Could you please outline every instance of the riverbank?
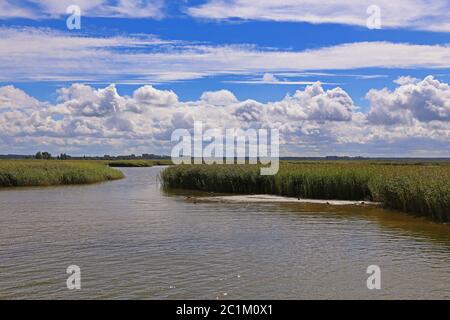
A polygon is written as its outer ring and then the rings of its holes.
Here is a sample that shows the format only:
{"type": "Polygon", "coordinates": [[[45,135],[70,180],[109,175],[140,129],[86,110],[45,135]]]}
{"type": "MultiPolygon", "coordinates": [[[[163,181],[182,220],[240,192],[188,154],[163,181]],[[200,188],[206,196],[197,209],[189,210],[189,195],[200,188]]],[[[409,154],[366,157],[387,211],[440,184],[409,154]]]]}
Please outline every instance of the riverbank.
{"type": "Polygon", "coordinates": [[[263,194],[256,195],[235,195],[200,197],[192,198],[196,201],[217,202],[246,203],[296,203],[317,204],[339,206],[377,206],[381,205],[380,203],[368,201],[333,200],[307,199],[280,196],[263,194]]]}
{"type": "Polygon", "coordinates": [[[446,163],[439,164],[425,163],[412,164],[402,163],[382,163],[361,161],[357,162],[295,162],[281,162],[279,173],[273,176],[261,176],[257,165],[185,165],[170,167],[161,172],[161,179],[164,187],[197,190],[213,192],[241,194],[268,194],[300,198],[335,200],[364,201],[380,202],[384,207],[426,217],[439,222],[450,222],[450,165],[446,163]]]}
{"type": "Polygon", "coordinates": [[[106,163],[109,167],[149,167],[163,165],[171,165],[173,161],[169,160],[115,160],[111,161],[103,161],[101,162],[106,163]]]}
{"type": "Polygon", "coordinates": [[[0,160],[0,187],[48,186],[55,185],[87,184],[100,182],[120,179],[125,177],[121,171],[108,167],[104,163],[96,161],[68,161],[46,160],[0,160]]]}

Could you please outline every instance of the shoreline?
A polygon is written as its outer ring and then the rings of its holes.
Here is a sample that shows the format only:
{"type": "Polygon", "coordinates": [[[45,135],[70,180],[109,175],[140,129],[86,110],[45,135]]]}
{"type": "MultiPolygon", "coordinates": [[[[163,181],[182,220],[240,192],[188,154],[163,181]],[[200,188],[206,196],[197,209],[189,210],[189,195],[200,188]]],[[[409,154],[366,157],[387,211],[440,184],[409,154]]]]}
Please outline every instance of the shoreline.
{"type": "Polygon", "coordinates": [[[221,196],[199,197],[193,198],[199,201],[219,202],[250,203],[301,203],[322,204],[338,206],[354,205],[359,206],[381,206],[382,204],[378,202],[368,201],[337,200],[327,199],[314,199],[300,198],[288,197],[266,194],[255,194],[253,195],[235,195],[221,196]]]}

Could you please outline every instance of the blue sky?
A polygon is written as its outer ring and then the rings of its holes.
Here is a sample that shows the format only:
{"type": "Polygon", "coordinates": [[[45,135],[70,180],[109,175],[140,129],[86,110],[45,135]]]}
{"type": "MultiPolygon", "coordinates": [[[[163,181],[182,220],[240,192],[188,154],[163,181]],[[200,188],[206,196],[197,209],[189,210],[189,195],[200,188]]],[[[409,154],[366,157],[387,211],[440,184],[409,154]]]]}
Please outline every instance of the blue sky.
{"type": "MultiPolygon", "coordinates": [[[[301,22],[269,21],[218,21],[192,18],[180,12],[178,7],[172,4],[169,9],[169,14],[175,15],[162,19],[98,18],[82,17],[82,30],[67,31],[65,15],[54,19],[39,20],[21,19],[8,19],[2,21],[2,27],[22,27],[49,28],[74,35],[84,35],[96,37],[104,37],[120,35],[131,36],[143,33],[155,35],[164,40],[176,40],[202,44],[221,45],[249,45],[276,50],[299,51],[354,42],[377,41],[433,45],[440,45],[450,43],[450,32],[436,32],[401,29],[388,29],[372,30],[362,26],[350,26],[334,24],[312,24],[301,22]]],[[[349,70],[328,70],[322,73],[330,73],[334,75],[317,75],[294,77],[294,80],[332,82],[344,87],[359,103],[367,106],[364,95],[371,88],[393,87],[393,80],[402,75],[409,75],[421,78],[430,74],[447,81],[450,77],[450,69],[404,68],[358,68],[349,70]],[[381,76],[378,78],[370,78],[364,81],[357,77],[350,77],[354,75],[370,75],[381,76]]],[[[187,100],[197,99],[204,90],[230,89],[241,99],[254,98],[263,101],[278,100],[287,93],[292,92],[300,85],[255,84],[231,84],[226,81],[246,79],[249,77],[237,76],[206,77],[208,78],[156,84],[158,88],[174,88],[182,99],[187,100]]],[[[48,82],[16,82],[11,79],[1,84],[13,84],[33,94],[38,98],[51,99],[56,86],[67,85],[67,82],[58,81],[48,82]]],[[[129,94],[140,84],[119,86],[120,93],[129,94]]],[[[321,73],[321,70],[307,70],[307,71],[321,73]]]]}
{"type": "MultiPolygon", "coordinates": [[[[106,0],[54,1],[4,1],[0,1],[0,44],[3,48],[0,63],[3,73],[0,77],[0,87],[12,86],[44,105],[61,105],[61,88],[69,88],[74,84],[84,84],[93,90],[101,90],[113,83],[120,97],[131,97],[135,91],[147,84],[162,92],[173,91],[180,103],[197,102],[206,91],[229,90],[240,102],[250,99],[262,104],[276,103],[319,81],[324,91],[340,87],[351,97],[356,111],[368,115],[372,108],[387,108],[395,114],[396,105],[379,106],[381,99],[367,98],[368,91],[388,88],[391,98],[400,85],[416,85],[430,75],[437,82],[435,86],[446,85],[450,82],[450,2],[437,0],[433,5],[421,0],[373,2],[380,7],[381,29],[369,29],[366,22],[371,15],[365,11],[373,1],[335,1],[328,6],[321,6],[310,0],[303,1],[285,0],[274,3],[266,1],[215,0],[199,1],[110,1],[106,0]],[[67,13],[65,9],[70,4],[77,4],[81,9],[81,30],[68,30],[66,26],[67,13]],[[397,78],[407,76],[414,80],[399,84],[397,78]]],[[[440,117],[432,120],[444,122],[437,140],[446,147],[448,95],[445,88],[443,93],[439,93],[440,117]]],[[[9,136],[3,138],[4,147],[11,151],[29,151],[29,141],[24,148],[10,146],[16,138],[9,136]]],[[[398,156],[427,154],[426,149],[414,150],[410,148],[398,156]]],[[[147,150],[145,145],[135,150],[119,147],[113,151],[120,152],[147,150]]],[[[146,146],[151,152],[166,151],[163,146],[146,146]]],[[[367,150],[351,147],[351,153],[369,154],[367,150]]],[[[346,153],[346,148],[337,141],[336,152],[346,153]]],[[[81,144],[74,152],[93,152],[81,144]]],[[[325,150],[311,149],[307,155],[323,154],[325,150]]],[[[435,96],[421,99],[422,103],[429,105],[428,101],[437,101],[435,96]]],[[[375,155],[395,155],[395,152],[381,151],[375,155]]],[[[289,152],[295,154],[305,152],[291,147],[289,152]]],[[[30,141],[38,141],[39,133],[35,133],[30,141]]],[[[442,151],[433,155],[447,155],[449,151],[442,151]]],[[[62,146],[67,137],[60,136],[62,146]]],[[[4,109],[10,111],[13,107],[5,105],[4,109]]],[[[401,138],[412,139],[411,134],[401,138]]],[[[60,119],[54,113],[52,119],[60,119]]],[[[106,142],[104,151],[110,146],[106,142]]],[[[421,135],[417,141],[425,139],[421,135]]],[[[50,146],[56,152],[60,150],[50,146]]]]}

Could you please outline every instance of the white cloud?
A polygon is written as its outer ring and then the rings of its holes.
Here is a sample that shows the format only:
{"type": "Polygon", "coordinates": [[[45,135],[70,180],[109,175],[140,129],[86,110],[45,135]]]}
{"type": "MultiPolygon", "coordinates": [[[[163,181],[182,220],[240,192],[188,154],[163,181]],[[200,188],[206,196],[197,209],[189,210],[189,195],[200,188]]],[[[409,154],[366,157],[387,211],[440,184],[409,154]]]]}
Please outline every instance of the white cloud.
{"type": "Polygon", "coordinates": [[[431,2],[426,0],[399,0],[395,1],[385,0],[379,0],[375,2],[371,0],[360,0],[356,1],[342,0],[329,1],[325,4],[314,0],[280,0],[276,1],[266,0],[210,0],[203,4],[188,8],[186,12],[195,17],[213,19],[226,19],[237,18],[247,20],[262,20],[283,21],[304,22],[316,24],[325,23],[331,23],[351,25],[366,27],[366,22],[369,16],[366,9],[371,5],[378,5],[381,10],[381,23],[383,28],[406,28],[450,32],[450,3],[446,0],[436,0],[431,2]]]}
{"type": "Polygon", "coordinates": [[[165,106],[176,105],[178,102],[178,98],[176,94],[172,91],[166,91],[158,90],[153,87],[149,85],[146,85],[141,87],[134,92],[133,97],[137,105],[142,106],[165,106]]]}
{"type": "MultiPolygon", "coordinates": [[[[262,77],[260,78],[255,78],[247,80],[232,80],[222,81],[225,83],[245,84],[262,85],[268,85],[266,84],[275,85],[312,85],[316,83],[316,81],[300,81],[284,80],[280,80],[278,77],[271,73],[264,73],[262,77]]],[[[337,83],[323,82],[321,83],[324,84],[335,84],[337,83]]]]}
{"type": "Polygon", "coordinates": [[[80,7],[82,16],[95,17],[110,17],[133,18],[162,18],[164,15],[164,0],[120,0],[116,1],[102,0],[29,0],[25,1],[21,0],[2,0],[0,3],[0,18],[25,18],[36,19],[55,18],[68,15],[66,12],[67,8],[72,5],[77,5],[80,7]]]}
{"type": "Polygon", "coordinates": [[[30,96],[21,90],[14,87],[14,86],[9,85],[7,86],[0,87],[0,111],[3,109],[19,109],[17,108],[26,109],[32,109],[37,107],[40,103],[38,100],[30,96]]]}
{"type": "Polygon", "coordinates": [[[442,121],[450,121],[450,88],[448,84],[435,79],[431,75],[420,81],[401,81],[402,84],[393,91],[387,89],[377,90],[370,90],[366,97],[370,100],[371,108],[367,118],[374,123],[388,124],[401,123],[412,123],[415,119],[423,122],[427,122],[435,120],[442,121]]]}
{"type": "Polygon", "coordinates": [[[233,113],[233,117],[234,116],[241,122],[245,124],[253,124],[257,122],[261,122],[264,124],[265,120],[268,118],[264,116],[266,110],[264,110],[264,105],[254,100],[249,99],[240,103],[239,104],[233,113]]]}
{"type": "Polygon", "coordinates": [[[1,1],[0,2],[0,17],[1,19],[10,18],[27,18],[32,17],[35,15],[34,14],[31,10],[19,5],[14,1],[8,0],[3,0],[1,1]]]}
{"type": "Polygon", "coordinates": [[[419,82],[420,80],[414,77],[408,76],[401,76],[394,80],[394,84],[395,83],[399,85],[413,84],[419,82]]]}
{"type": "Polygon", "coordinates": [[[218,90],[220,91],[216,91],[210,92],[212,91],[205,92],[201,95],[200,100],[205,103],[208,104],[219,106],[224,106],[232,104],[237,102],[238,101],[235,95],[231,92],[227,90],[218,90]]]}
{"type": "MultiPolygon", "coordinates": [[[[268,84],[273,85],[313,85],[318,81],[300,81],[284,80],[286,79],[281,80],[275,75],[271,73],[264,73],[261,78],[255,78],[247,80],[232,80],[222,81],[225,83],[247,84],[266,85],[268,84]]],[[[326,76],[334,76],[332,75],[323,73],[317,74],[313,73],[307,74],[309,73],[283,73],[289,77],[294,77],[296,76],[301,77],[306,76],[310,76],[314,75],[323,77],[326,76]]],[[[324,84],[336,85],[338,83],[326,82],[320,82],[324,84]]]]}
{"type": "MultiPolygon", "coordinates": [[[[209,19],[229,19],[236,18],[246,20],[263,20],[305,22],[314,24],[327,23],[333,23],[366,27],[366,22],[369,16],[366,9],[371,5],[378,5],[381,10],[381,22],[383,28],[404,28],[446,32],[450,32],[450,3],[446,0],[435,0],[431,2],[427,0],[379,0],[375,2],[371,0],[360,0],[356,1],[342,0],[328,1],[325,5],[315,0],[207,0],[204,4],[190,6],[186,4],[181,5],[190,16],[209,19]]],[[[17,18],[46,19],[59,17],[67,15],[66,10],[69,5],[79,5],[83,16],[94,17],[137,18],[151,18],[160,19],[166,17],[166,0],[36,0],[1,0],[0,5],[0,19],[17,18]]]]}
{"type": "Polygon", "coordinates": [[[356,108],[350,96],[342,89],[338,87],[330,90],[324,90],[319,82],[307,87],[303,90],[297,90],[293,96],[288,96],[279,102],[268,105],[269,114],[283,114],[293,121],[297,120],[340,121],[348,121],[352,119],[352,115],[356,108]]]}
{"type": "Polygon", "coordinates": [[[38,149],[47,149],[53,152],[68,152],[76,154],[85,154],[140,152],[170,153],[170,134],[177,128],[192,128],[194,121],[203,121],[205,128],[235,128],[262,127],[279,128],[282,138],[284,154],[294,154],[302,156],[340,154],[383,156],[421,156],[425,155],[450,156],[449,85],[428,77],[419,82],[400,85],[393,91],[385,90],[370,90],[367,96],[371,103],[371,111],[367,114],[360,112],[349,95],[339,87],[325,90],[318,82],[278,101],[263,103],[253,100],[239,101],[230,91],[205,92],[198,101],[181,102],[173,91],[156,89],[150,86],[139,87],[131,96],[120,95],[113,84],[99,90],[83,84],[74,84],[58,91],[59,97],[56,104],[36,100],[21,90],[10,86],[0,87],[0,142],[3,152],[32,152],[38,149]]]}
{"type": "Polygon", "coordinates": [[[279,82],[279,79],[274,75],[270,73],[265,73],[262,78],[262,81],[265,82],[271,83],[275,82],[279,82]]]}
{"type": "MultiPolygon", "coordinates": [[[[344,70],[362,68],[450,68],[450,45],[419,45],[383,42],[362,42],[343,44],[304,51],[282,51],[268,50],[242,45],[222,46],[204,45],[162,40],[154,36],[116,37],[100,37],[74,36],[67,33],[43,29],[28,28],[24,29],[2,28],[0,34],[0,81],[7,82],[30,81],[78,81],[118,83],[154,83],[184,80],[217,75],[248,75],[264,73],[278,74],[280,72],[303,72],[307,70],[344,70]]],[[[309,82],[290,81],[290,84],[308,84],[309,82]]],[[[286,85],[288,81],[271,82],[286,85]]]]}
{"type": "Polygon", "coordinates": [[[100,117],[114,114],[115,113],[119,113],[124,107],[125,103],[125,99],[118,95],[115,85],[111,85],[103,89],[96,90],[88,86],[81,84],[74,84],[70,87],[61,89],[59,100],[63,102],[64,107],[69,110],[71,114],[84,116],[87,117],[100,117]]]}

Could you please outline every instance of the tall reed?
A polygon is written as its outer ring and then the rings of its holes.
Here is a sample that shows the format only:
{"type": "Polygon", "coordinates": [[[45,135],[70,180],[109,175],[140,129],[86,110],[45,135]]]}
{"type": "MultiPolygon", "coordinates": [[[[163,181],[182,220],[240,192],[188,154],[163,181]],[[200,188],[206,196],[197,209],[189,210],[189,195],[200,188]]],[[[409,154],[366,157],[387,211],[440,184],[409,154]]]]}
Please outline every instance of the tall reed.
{"type": "Polygon", "coordinates": [[[294,197],[319,199],[356,200],[368,200],[380,202],[386,207],[426,216],[441,222],[450,222],[450,168],[449,164],[435,165],[410,165],[402,163],[388,164],[361,162],[282,162],[278,173],[273,176],[261,176],[258,165],[181,165],[167,168],[160,174],[164,188],[179,188],[228,193],[251,194],[259,194],[263,193],[294,197]]]}
{"type": "Polygon", "coordinates": [[[108,167],[104,164],[100,162],[90,161],[68,161],[46,160],[2,160],[0,163],[0,187],[35,186],[63,185],[72,184],[86,184],[123,178],[123,174],[119,171],[108,167]]]}

